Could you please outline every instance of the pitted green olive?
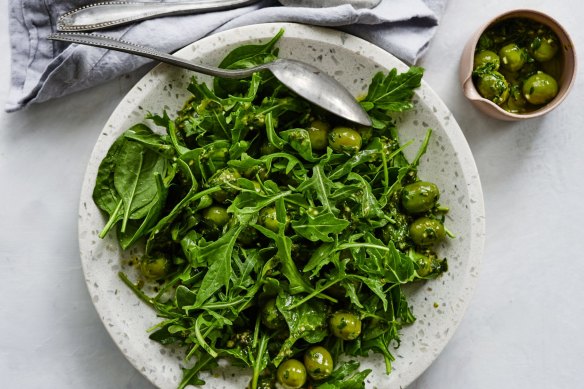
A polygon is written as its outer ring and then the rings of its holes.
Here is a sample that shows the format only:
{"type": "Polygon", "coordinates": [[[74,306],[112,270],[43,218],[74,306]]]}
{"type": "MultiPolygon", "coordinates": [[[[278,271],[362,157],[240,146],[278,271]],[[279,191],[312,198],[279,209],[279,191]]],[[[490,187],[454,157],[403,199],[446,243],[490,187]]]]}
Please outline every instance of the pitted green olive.
{"type": "Polygon", "coordinates": [[[140,266],[140,270],[143,276],[149,279],[154,280],[158,280],[164,278],[168,273],[170,265],[168,260],[164,257],[160,256],[161,257],[145,257],[141,259],[140,266]]]}
{"type": "Polygon", "coordinates": [[[514,113],[521,113],[526,112],[528,103],[522,93],[519,85],[515,85],[511,87],[511,91],[506,104],[508,111],[514,113]]]}
{"type": "Polygon", "coordinates": [[[225,203],[229,199],[234,198],[238,191],[233,187],[236,183],[237,179],[241,177],[241,176],[237,170],[232,168],[224,168],[219,170],[212,176],[210,178],[207,183],[209,187],[220,186],[221,190],[214,192],[211,196],[219,203],[225,203]]]}
{"type": "Polygon", "coordinates": [[[225,208],[220,206],[211,206],[206,208],[202,211],[203,221],[210,226],[216,228],[221,228],[227,224],[230,218],[230,217],[225,208]]]}
{"type": "Polygon", "coordinates": [[[299,389],[305,384],[307,377],[305,366],[299,361],[295,359],[290,359],[279,365],[276,376],[278,381],[284,388],[289,389],[299,389]]]}
{"type": "Polygon", "coordinates": [[[423,217],[412,222],[409,229],[410,235],[415,244],[422,246],[428,246],[436,243],[444,239],[446,234],[443,224],[439,220],[423,217]]]}
{"type": "MultiPolygon", "coordinates": [[[[266,228],[271,230],[278,233],[279,227],[279,223],[277,219],[276,207],[265,207],[260,211],[259,216],[259,223],[266,228]]],[[[286,228],[289,222],[289,218],[286,214],[286,228]]]]}
{"type": "Polygon", "coordinates": [[[500,66],[500,59],[498,55],[494,52],[489,50],[483,50],[476,54],[475,54],[473,66],[473,71],[488,64],[492,65],[492,70],[498,70],[500,66]]]}
{"type": "Polygon", "coordinates": [[[329,146],[335,151],[341,153],[345,153],[352,154],[360,150],[362,143],[362,139],[359,133],[355,130],[351,128],[347,127],[336,127],[329,133],[328,140],[329,146]]]}
{"type": "Polygon", "coordinates": [[[517,44],[511,43],[501,48],[499,52],[500,62],[501,60],[501,66],[506,69],[513,72],[519,70],[524,65],[526,57],[524,52],[517,44]]]}
{"type": "Polygon", "coordinates": [[[438,187],[434,183],[422,181],[418,181],[403,187],[401,194],[401,202],[402,206],[406,212],[412,214],[426,212],[433,208],[435,206],[440,194],[438,187]]]}
{"type": "Polygon", "coordinates": [[[261,321],[264,326],[270,329],[275,330],[286,328],[286,322],[283,316],[276,306],[276,299],[269,299],[262,308],[261,313],[261,321]]]}
{"type": "Polygon", "coordinates": [[[534,58],[539,62],[545,62],[551,60],[556,54],[558,50],[558,44],[554,39],[550,38],[541,38],[537,37],[531,44],[531,52],[534,58]]]}
{"type": "Polygon", "coordinates": [[[333,360],[331,355],[327,349],[321,346],[312,346],[304,353],[304,362],[308,375],[315,380],[321,380],[330,376],[333,370],[333,360]]]}
{"type": "Polygon", "coordinates": [[[344,340],[354,340],[360,335],[361,331],[361,321],[357,315],[353,313],[346,311],[336,311],[332,316],[329,321],[329,326],[332,332],[335,336],[344,340]]]}
{"type": "Polygon", "coordinates": [[[496,104],[501,105],[506,101],[509,95],[509,88],[508,83],[503,75],[496,71],[481,74],[478,79],[477,88],[480,94],[485,98],[492,101],[496,104]]]}
{"type": "Polygon", "coordinates": [[[523,94],[529,103],[537,105],[545,104],[554,98],[558,92],[558,85],[555,79],[546,73],[538,72],[527,79],[523,85],[523,94]]]}
{"type": "Polygon", "coordinates": [[[330,129],[330,125],[327,123],[319,120],[315,120],[311,122],[310,126],[307,130],[308,132],[312,150],[323,150],[327,148],[328,142],[328,133],[330,129]]]}

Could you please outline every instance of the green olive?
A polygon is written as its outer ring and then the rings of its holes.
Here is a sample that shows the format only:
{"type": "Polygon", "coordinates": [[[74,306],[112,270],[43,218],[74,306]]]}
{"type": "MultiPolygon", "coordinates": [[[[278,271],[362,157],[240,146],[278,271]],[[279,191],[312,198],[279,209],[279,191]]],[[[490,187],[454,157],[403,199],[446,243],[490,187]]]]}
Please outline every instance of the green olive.
{"type": "Polygon", "coordinates": [[[307,375],[305,367],[301,362],[295,359],[289,359],[278,366],[277,373],[277,380],[284,388],[289,389],[298,389],[302,387],[305,383],[307,379],[307,375]]]}
{"type": "Polygon", "coordinates": [[[282,314],[277,308],[275,299],[271,299],[262,307],[261,314],[261,321],[264,326],[270,329],[275,330],[286,328],[286,323],[285,319],[282,314]]]}
{"type": "Polygon", "coordinates": [[[517,71],[524,65],[526,57],[524,51],[516,44],[512,43],[500,48],[499,55],[502,67],[510,71],[517,71]]]}
{"type": "Polygon", "coordinates": [[[328,140],[329,145],[334,151],[339,152],[352,154],[360,150],[362,143],[362,139],[359,133],[355,130],[351,128],[338,126],[340,127],[336,127],[329,133],[328,140]]]}
{"type": "Polygon", "coordinates": [[[551,60],[556,54],[558,50],[558,44],[554,39],[550,38],[540,38],[538,37],[532,42],[531,47],[531,52],[534,58],[539,62],[545,62],[551,60]]]}
{"type": "Polygon", "coordinates": [[[420,213],[428,211],[435,206],[440,194],[438,187],[434,183],[422,181],[418,181],[403,187],[401,194],[401,204],[405,211],[410,214],[420,213]]]}
{"type": "Polygon", "coordinates": [[[308,132],[312,150],[323,150],[327,148],[328,142],[328,133],[330,129],[330,125],[327,123],[319,120],[315,120],[311,122],[310,126],[307,130],[308,132]]]}
{"type": "MultiPolygon", "coordinates": [[[[277,219],[276,207],[266,207],[261,209],[259,213],[259,223],[266,228],[275,232],[279,232],[279,223],[277,219]]],[[[286,227],[288,223],[288,216],[286,216],[286,227]]]]}
{"type": "Polygon", "coordinates": [[[415,244],[422,246],[428,246],[438,242],[445,238],[445,230],[443,224],[438,220],[425,217],[421,217],[410,224],[409,231],[410,235],[415,244]]]}
{"type": "Polygon", "coordinates": [[[498,55],[494,52],[489,50],[484,50],[474,55],[473,71],[488,64],[492,66],[492,70],[498,70],[500,66],[500,59],[498,55]]]}
{"type": "Polygon", "coordinates": [[[429,275],[432,271],[432,264],[431,259],[423,255],[421,255],[417,258],[417,261],[418,269],[416,270],[417,274],[421,277],[425,277],[429,275]]]}
{"type": "Polygon", "coordinates": [[[416,272],[419,277],[425,277],[430,276],[434,274],[439,274],[447,270],[447,260],[440,260],[434,252],[430,250],[425,250],[422,252],[411,252],[410,255],[414,261],[416,265],[416,272]]]}
{"type": "Polygon", "coordinates": [[[554,98],[558,92],[558,85],[555,79],[546,73],[538,72],[527,79],[523,85],[523,93],[528,102],[535,105],[545,104],[554,98]]]}
{"type": "Polygon", "coordinates": [[[329,326],[332,332],[335,336],[344,340],[354,340],[360,335],[361,331],[361,321],[358,316],[350,312],[346,311],[336,311],[332,316],[329,321],[329,326]]]}
{"type": "Polygon", "coordinates": [[[143,276],[149,279],[154,280],[158,280],[163,278],[168,274],[170,265],[168,259],[162,256],[153,257],[147,256],[149,257],[143,257],[140,263],[140,270],[143,276]]]}
{"type": "Polygon", "coordinates": [[[521,113],[526,112],[527,108],[527,101],[521,92],[521,89],[519,85],[515,85],[511,87],[511,91],[509,96],[507,100],[507,111],[514,113],[521,113]]]}
{"type": "Polygon", "coordinates": [[[212,206],[205,208],[202,212],[203,220],[212,227],[217,228],[221,228],[227,224],[230,218],[230,217],[225,208],[220,206],[212,206]]]}
{"type": "Polygon", "coordinates": [[[312,346],[304,353],[304,364],[307,370],[308,375],[315,380],[321,380],[330,376],[333,370],[333,360],[331,355],[328,350],[321,346],[312,346]]]}
{"type": "Polygon", "coordinates": [[[217,171],[214,175],[210,177],[207,183],[209,187],[220,186],[221,190],[214,192],[211,196],[219,203],[225,203],[229,199],[234,198],[238,191],[232,186],[236,184],[237,179],[241,177],[239,173],[236,169],[230,168],[224,168],[217,171]]]}
{"type": "Polygon", "coordinates": [[[478,79],[477,88],[481,96],[499,105],[503,104],[509,96],[509,88],[508,83],[503,75],[496,71],[494,71],[489,73],[481,74],[478,79]]]}

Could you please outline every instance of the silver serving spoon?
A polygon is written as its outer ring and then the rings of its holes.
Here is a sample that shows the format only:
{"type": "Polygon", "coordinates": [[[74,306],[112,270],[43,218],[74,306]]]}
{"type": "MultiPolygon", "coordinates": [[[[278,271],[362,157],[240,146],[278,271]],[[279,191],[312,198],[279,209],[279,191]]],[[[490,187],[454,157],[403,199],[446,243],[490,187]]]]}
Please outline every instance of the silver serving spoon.
{"type": "Polygon", "coordinates": [[[194,63],[149,47],[142,46],[100,35],[84,33],[55,33],[48,36],[49,39],[99,47],[129,53],[145,57],[212,76],[238,79],[248,77],[257,71],[268,70],[279,80],[290,89],[307,100],[336,115],[352,122],[371,127],[372,122],[362,107],[346,88],[326,73],[311,65],[293,59],[278,59],[272,62],[245,69],[223,69],[194,63]]]}
{"type": "MultiPolygon", "coordinates": [[[[75,9],[59,17],[56,28],[60,31],[86,31],[102,29],[149,19],[165,16],[191,14],[219,11],[249,5],[260,0],[200,0],[196,2],[192,1],[150,2],[140,2],[122,1],[100,2],[75,9]]],[[[372,8],[378,5],[381,0],[279,0],[280,3],[286,6],[293,6],[317,8],[335,6],[345,4],[350,4],[357,8],[372,8]]]]}

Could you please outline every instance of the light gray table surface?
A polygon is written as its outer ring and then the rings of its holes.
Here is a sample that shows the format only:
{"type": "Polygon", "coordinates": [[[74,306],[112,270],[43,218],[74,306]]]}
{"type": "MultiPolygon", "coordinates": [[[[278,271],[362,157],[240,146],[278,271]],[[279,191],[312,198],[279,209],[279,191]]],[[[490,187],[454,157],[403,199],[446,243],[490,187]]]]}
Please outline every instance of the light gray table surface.
{"type": "MultiPolygon", "coordinates": [[[[438,32],[421,64],[426,68],[425,78],[453,112],[472,149],[482,181],[487,219],[487,240],[476,292],[462,323],[436,362],[410,388],[414,389],[583,388],[580,372],[584,363],[584,337],[581,330],[584,319],[584,135],[584,74],[580,70],[573,91],[560,108],[543,118],[517,123],[506,123],[487,118],[472,107],[462,95],[457,78],[458,59],[466,39],[482,23],[503,10],[526,7],[545,11],[559,20],[572,35],[581,60],[584,52],[584,3],[578,0],[496,0],[485,2],[450,0],[438,32]]],[[[152,388],[151,384],[132,367],[110,339],[92,305],[84,283],[77,244],[77,208],[83,174],[92,149],[104,123],[137,77],[124,77],[102,86],[12,114],[0,113],[0,388],[152,388]]],[[[0,51],[0,105],[4,106],[9,84],[9,39],[7,35],[7,15],[0,16],[0,51]]]]}

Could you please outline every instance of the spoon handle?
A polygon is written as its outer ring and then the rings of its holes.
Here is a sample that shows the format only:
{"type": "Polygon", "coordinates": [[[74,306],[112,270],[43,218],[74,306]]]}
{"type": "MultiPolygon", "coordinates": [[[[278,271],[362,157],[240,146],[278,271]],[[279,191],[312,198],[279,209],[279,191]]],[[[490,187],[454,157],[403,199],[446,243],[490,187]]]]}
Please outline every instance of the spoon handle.
{"type": "Polygon", "coordinates": [[[84,33],[55,33],[48,36],[48,39],[80,44],[104,48],[128,53],[152,59],[204,74],[212,76],[237,79],[247,77],[255,72],[268,68],[265,66],[260,66],[244,69],[224,69],[198,64],[152,48],[131,43],[101,35],[84,33]]]}
{"type": "Polygon", "coordinates": [[[240,7],[259,1],[257,0],[199,0],[201,1],[156,3],[148,2],[136,2],[116,1],[96,3],[73,10],[59,17],[56,28],[60,31],[82,31],[102,29],[148,19],[164,16],[210,12],[240,7]]]}

